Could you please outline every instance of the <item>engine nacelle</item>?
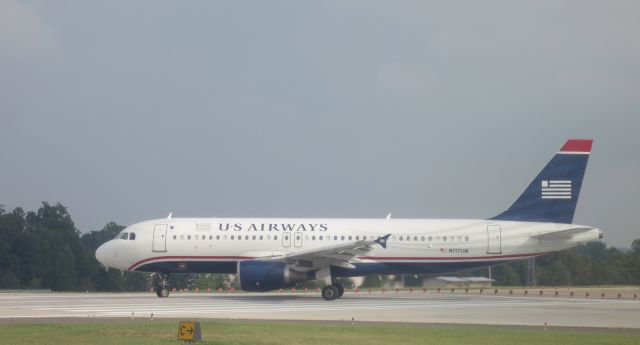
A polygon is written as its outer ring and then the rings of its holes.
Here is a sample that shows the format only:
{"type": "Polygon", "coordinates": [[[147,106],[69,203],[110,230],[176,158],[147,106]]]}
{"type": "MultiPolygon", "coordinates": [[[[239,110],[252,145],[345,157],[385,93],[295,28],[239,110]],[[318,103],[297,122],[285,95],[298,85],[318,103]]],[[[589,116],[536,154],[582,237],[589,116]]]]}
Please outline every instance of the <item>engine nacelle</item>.
{"type": "Polygon", "coordinates": [[[281,262],[277,262],[256,260],[239,261],[237,271],[241,290],[247,291],[260,292],[273,290],[293,286],[295,283],[313,279],[308,273],[292,270],[289,265],[281,262]]]}

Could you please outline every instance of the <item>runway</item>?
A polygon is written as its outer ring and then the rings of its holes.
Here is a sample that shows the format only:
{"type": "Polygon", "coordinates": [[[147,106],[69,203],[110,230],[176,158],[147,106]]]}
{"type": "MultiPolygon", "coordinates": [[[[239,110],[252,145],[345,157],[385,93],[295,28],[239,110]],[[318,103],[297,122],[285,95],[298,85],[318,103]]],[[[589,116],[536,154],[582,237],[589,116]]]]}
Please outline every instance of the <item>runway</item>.
{"type": "Polygon", "coordinates": [[[28,320],[33,318],[157,318],[226,319],[300,320],[406,322],[448,324],[511,325],[543,326],[582,327],[628,328],[640,329],[640,300],[622,300],[479,295],[407,294],[368,295],[347,293],[342,299],[326,302],[316,293],[302,294],[281,294],[275,293],[253,294],[242,293],[228,294],[174,294],[167,298],[161,299],[150,293],[44,293],[40,294],[2,293],[0,297],[0,322],[21,319],[28,320]]]}

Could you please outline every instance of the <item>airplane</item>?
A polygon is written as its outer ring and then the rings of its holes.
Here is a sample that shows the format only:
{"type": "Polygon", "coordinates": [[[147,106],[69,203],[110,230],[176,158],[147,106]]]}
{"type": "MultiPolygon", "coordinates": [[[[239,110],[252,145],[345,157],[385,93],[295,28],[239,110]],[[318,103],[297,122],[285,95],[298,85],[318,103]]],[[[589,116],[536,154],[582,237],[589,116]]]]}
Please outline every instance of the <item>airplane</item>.
{"type": "Polygon", "coordinates": [[[378,219],[180,218],[153,219],[128,226],[113,239],[101,245],[95,253],[97,260],[107,267],[123,270],[156,273],[159,281],[156,291],[158,297],[169,297],[168,275],[174,273],[214,273],[237,274],[240,288],[246,291],[261,292],[290,287],[299,282],[318,280],[324,284],[320,294],[326,300],[334,300],[343,296],[344,288],[336,278],[372,275],[415,274],[433,275],[490,266],[510,261],[532,258],[603,238],[602,231],[595,227],[572,224],[593,139],[569,139],[509,208],[496,216],[485,219],[393,219],[389,216],[378,219]]]}

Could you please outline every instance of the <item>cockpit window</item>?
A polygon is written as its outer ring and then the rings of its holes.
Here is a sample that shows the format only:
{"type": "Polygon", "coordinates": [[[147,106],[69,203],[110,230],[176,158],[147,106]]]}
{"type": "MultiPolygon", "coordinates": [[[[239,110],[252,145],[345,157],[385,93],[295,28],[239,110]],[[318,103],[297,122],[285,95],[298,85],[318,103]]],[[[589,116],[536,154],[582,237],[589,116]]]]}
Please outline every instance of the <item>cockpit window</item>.
{"type": "Polygon", "coordinates": [[[120,236],[120,239],[127,240],[128,238],[129,233],[126,232],[124,233],[120,236]]]}
{"type": "Polygon", "coordinates": [[[129,238],[129,240],[135,240],[136,238],[136,234],[134,233],[130,233],[129,238]]]}

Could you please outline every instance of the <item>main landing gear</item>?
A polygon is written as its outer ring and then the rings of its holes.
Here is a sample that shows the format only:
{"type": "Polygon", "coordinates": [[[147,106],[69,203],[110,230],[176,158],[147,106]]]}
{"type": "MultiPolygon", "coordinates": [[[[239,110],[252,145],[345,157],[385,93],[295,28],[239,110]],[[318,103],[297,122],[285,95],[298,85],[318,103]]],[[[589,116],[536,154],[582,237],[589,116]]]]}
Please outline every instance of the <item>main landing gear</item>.
{"type": "Polygon", "coordinates": [[[319,270],[315,274],[315,278],[322,281],[326,284],[321,291],[323,299],[328,300],[326,301],[334,300],[343,296],[344,292],[344,287],[340,284],[335,281],[335,278],[331,272],[331,266],[326,266],[319,270]]]}
{"type": "Polygon", "coordinates": [[[159,281],[158,285],[156,287],[156,292],[157,296],[161,298],[168,297],[169,295],[169,284],[167,278],[168,280],[169,273],[157,272],[155,277],[158,277],[159,281]]]}
{"type": "Polygon", "coordinates": [[[323,299],[328,300],[333,300],[342,297],[344,293],[344,288],[341,284],[335,283],[331,284],[333,285],[328,285],[323,288],[322,291],[322,295],[323,299]]]}

